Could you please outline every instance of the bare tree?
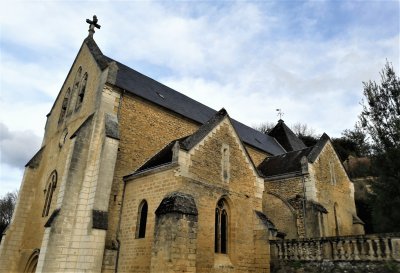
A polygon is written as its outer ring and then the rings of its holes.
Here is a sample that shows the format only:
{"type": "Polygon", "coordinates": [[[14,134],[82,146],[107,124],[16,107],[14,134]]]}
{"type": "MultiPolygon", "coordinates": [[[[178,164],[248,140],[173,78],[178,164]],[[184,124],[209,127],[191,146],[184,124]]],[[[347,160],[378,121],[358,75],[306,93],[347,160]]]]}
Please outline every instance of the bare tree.
{"type": "Polygon", "coordinates": [[[304,136],[316,137],[316,134],[314,129],[310,127],[306,124],[298,122],[291,126],[292,131],[299,137],[304,136]]]}
{"type": "Polygon", "coordinates": [[[2,234],[8,225],[10,224],[11,220],[14,210],[18,195],[18,191],[13,191],[15,192],[10,192],[6,194],[3,198],[0,198],[0,239],[1,241],[2,234]]]}
{"type": "Polygon", "coordinates": [[[276,124],[272,122],[264,122],[257,125],[252,125],[253,129],[257,130],[265,134],[267,134],[274,128],[276,124]]]}

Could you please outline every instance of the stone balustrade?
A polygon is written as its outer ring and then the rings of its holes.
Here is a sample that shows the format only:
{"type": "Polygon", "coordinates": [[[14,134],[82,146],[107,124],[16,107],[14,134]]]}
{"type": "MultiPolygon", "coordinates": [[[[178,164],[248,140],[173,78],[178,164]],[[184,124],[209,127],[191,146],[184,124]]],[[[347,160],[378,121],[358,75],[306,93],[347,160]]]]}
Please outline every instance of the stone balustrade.
{"type": "Polygon", "coordinates": [[[391,260],[400,261],[400,233],[382,234],[358,236],[351,236],[329,237],[285,240],[271,240],[271,252],[273,259],[284,260],[317,261],[327,260],[336,261],[386,261],[391,260]]]}

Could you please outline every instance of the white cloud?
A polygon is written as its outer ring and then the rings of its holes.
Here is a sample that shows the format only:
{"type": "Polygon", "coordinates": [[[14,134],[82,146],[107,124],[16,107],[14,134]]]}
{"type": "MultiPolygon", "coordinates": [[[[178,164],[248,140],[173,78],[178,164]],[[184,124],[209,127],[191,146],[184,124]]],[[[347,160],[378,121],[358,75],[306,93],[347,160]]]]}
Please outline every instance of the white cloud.
{"type": "MultiPolygon", "coordinates": [[[[298,122],[306,123],[319,133],[326,132],[332,136],[338,136],[342,130],[352,127],[360,110],[359,101],[362,96],[362,81],[379,78],[379,72],[388,58],[399,73],[399,29],[397,21],[371,20],[373,13],[364,13],[360,17],[357,11],[361,6],[366,11],[369,4],[377,8],[375,4],[367,2],[352,4],[344,3],[334,10],[330,1],[280,2],[267,1],[207,3],[179,2],[123,1],[110,2],[42,1],[9,1],[0,12],[1,37],[0,76],[0,121],[22,139],[26,130],[31,130],[36,135],[42,135],[45,119],[83,40],[87,34],[85,19],[97,14],[102,29],[96,31],[95,38],[103,53],[156,79],[217,110],[224,106],[233,118],[250,125],[278,119],[275,109],[282,108],[285,114],[283,118],[289,125],[298,122]]],[[[380,16],[390,12],[389,18],[399,17],[399,13],[380,5],[380,16]]]]}

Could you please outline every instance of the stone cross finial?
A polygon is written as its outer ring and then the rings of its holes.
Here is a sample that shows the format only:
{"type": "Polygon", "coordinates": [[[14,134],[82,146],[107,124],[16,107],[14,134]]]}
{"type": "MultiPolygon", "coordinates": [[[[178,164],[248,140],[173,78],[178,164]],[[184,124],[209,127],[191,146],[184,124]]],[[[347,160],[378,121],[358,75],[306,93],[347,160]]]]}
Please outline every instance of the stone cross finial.
{"type": "Polygon", "coordinates": [[[88,32],[89,32],[89,36],[93,37],[93,35],[95,32],[95,28],[101,29],[99,28],[101,27],[98,23],[97,25],[98,20],[96,15],[94,15],[93,18],[93,20],[86,19],[86,21],[89,25],[90,24],[88,32]]]}

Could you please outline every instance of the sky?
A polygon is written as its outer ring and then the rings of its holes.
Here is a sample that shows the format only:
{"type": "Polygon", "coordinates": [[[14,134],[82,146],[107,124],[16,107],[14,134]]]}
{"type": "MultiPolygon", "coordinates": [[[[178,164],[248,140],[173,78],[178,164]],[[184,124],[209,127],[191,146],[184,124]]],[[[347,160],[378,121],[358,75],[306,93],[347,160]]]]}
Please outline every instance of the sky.
{"type": "Polygon", "coordinates": [[[96,31],[94,38],[104,54],[217,110],[224,107],[232,117],[250,126],[255,126],[265,122],[275,122],[279,119],[276,109],[282,109],[285,124],[305,123],[319,135],[325,132],[332,137],[339,137],[343,130],[353,128],[361,109],[363,82],[380,79],[379,73],[387,61],[391,62],[398,76],[400,53],[400,1],[152,1],[32,1],[0,0],[0,196],[19,188],[26,163],[40,148],[46,118],[84,39],[88,36],[86,20],[97,14],[102,29],[96,31]]]}

